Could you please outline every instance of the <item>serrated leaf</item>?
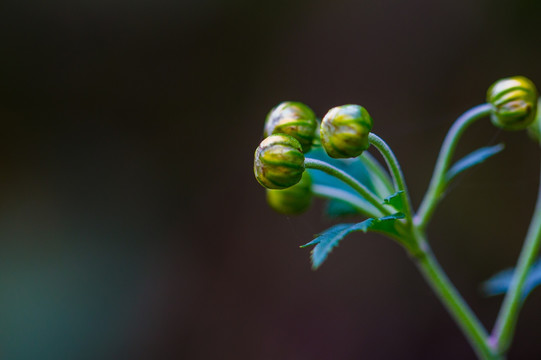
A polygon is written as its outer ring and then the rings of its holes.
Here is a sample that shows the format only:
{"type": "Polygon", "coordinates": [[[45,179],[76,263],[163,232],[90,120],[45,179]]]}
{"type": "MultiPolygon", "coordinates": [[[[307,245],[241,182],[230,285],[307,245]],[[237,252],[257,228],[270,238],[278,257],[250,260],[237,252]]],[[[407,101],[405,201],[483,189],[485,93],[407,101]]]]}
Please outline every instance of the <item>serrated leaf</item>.
{"type": "Polygon", "coordinates": [[[311,252],[312,265],[313,269],[317,269],[325,260],[334,247],[336,247],[343,238],[352,232],[357,231],[361,231],[366,232],[374,220],[370,218],[360,223],[354,224],[340,224],[332,227],[319,234],[314,240],[302,246],[303,248],[312,245],[316,245],[311,252]]]}
{"type": "Polygon", "coordinates": [[[316,238],[306,244],[301,246],[301,249],[312,245],[316,245],[311,252],[312,266],[315,271],[326,259],[328,255],[338,244],[344,237],[353,232],[360,231],[365,233],[369,230],[384,232],[391,232],[396,233],[396,229],[394,227],[394,221],[405,217],[404,213],[397,213],[392,215],[387,216],[376,219],[370,218],[362,222],[355,224],[339,224],[332,227],[319,234],[316,238]]]}
{"type": "Polygon", "coordinates": [[[476,150],[459,160],[447,171],[446,176],[446,181],[449,182],[460,173],[472,167],[481,163],[500,152],[504,149],[504,144],[499,144],[494,146],[484,147],[476,150]]]}
{"type": "Polygon", "coordinates": [[[333,218],[346,216],[351,215],[358,215],[359,211],[356,207],[347,202],[340,200],[333,199],[328,201],[325,212],[328,216],[333,218]]]}
{"type": "Polygon", "coordinates": [[[385,205],[389,205],[395,208],[398,212],[402,212],[404,209],[404,205],[402,193],[403,195],[404,191],[402,190],[399,191],[385,198],[383,204],[385,205]]]}
{"type": "Polygon", "coordinates": [[[375,220],[371,226],[369,230],[376,231],[386,233],[387,235],[391,235],[396,237],[400,237],[402,235],[398,231],[395,220],[401,219],[405,218],[405,214],[399,212],[392,215],[386,216],[375,220]]]}
{"type": "MultiPolygon", "coordinates": [[[[509,290],[514,274],[514,269],[512,268],[500,272],[496,274],[488,280],[483,283],[483,291],[489,296],[504,294],[509,290]]],[[[534,288],[541,284],[541,258],[532,265],[524,283],[522,298],[524,300],[534,288]]]]}

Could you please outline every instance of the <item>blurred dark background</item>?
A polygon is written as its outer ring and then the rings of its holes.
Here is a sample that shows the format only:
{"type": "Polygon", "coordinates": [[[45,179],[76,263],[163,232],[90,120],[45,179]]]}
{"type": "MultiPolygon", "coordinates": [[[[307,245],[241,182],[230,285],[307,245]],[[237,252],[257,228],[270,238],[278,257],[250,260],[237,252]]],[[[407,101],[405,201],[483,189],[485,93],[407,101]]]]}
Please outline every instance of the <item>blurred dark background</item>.
{"type": "MultiPolygon", "coordinates": [[[[441,141],[453,120],[465,110],[484,101],[485,89],[500,77],[522,74],[541,85],[541,1],[350,1],[283,1],[263,2],[240,0],[72,1],[62,0],[23,2],[4,0],[0,5],[0,358],[7,359],[474,359],[468,344],[399,245],[377,235],[351,235],[316,273],[310,269],[308,250],[297,247],[334,222],[322,216],[321,201],[299,218],[276,215],[266,206],[264,191],[252,177],[253,152],[260,140],[267,110],[284,99],[306,102],[321,116],[334,105],[362,103],[375,119],[374,131],[387,140],[401,160],[416,207],[426,189],[441,141]]],[[[506,151],[461,178],[437,211],[429,230],[433,248],[445,269],[487,327],[492,327],[501,299],[483,297],[479,284],[497,271],[515,264],[534,204],[539,172],[538,147],[523,133],[499,132],[486,121],[473,126],[460,144],[458,156],[485,145],[506,142],[506,151]]],[[[540,359],[541,291],[532,293],[521,314],[510,359],[540,359]]]]}

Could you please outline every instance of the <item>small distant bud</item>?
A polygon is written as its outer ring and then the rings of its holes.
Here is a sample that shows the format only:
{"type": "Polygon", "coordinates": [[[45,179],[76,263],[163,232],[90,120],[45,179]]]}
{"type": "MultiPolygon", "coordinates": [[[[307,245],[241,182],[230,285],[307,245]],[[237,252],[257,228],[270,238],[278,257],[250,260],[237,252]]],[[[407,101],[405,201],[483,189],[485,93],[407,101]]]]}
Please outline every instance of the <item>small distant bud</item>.
{"type": "Polygon", "coordinates": [[[330,157],[337,158],[350,158],[359,156],[364,150],[368,149],[369,145],[368,135],[373,125],[372,118],[364,107],[357,105],[343,105],[331,109],[325,116],[322,121],[320,131],[321,142],[325,150],[330,157]]]}
{"type": "Polygon", "coordinates": [[[529,126],[535,118],[537,107],[537,91],[535,85],[527,78],[520,76],[505,78],[497,81],[490,87],[487,93],[487,102],[492,105],[491,119],[493,124],[498,127],[508,130],[522,130],[529,126]]]}
{"type": "Polygon", "coordinates": [[[304,153],[308,152],[311,148],[317,126],[317,122],[314,112],[307,106],[299,102],[282,102],[271,110],[266,119],[265,126],[264,136],[269,136],[273,134],[281,133],[289,135],[298,140],[302,147],[304,153]]]}
{"type": "Polygon", "coordinates": [[[294,185],[300,181],[304,170],[304,155],[300,144],[294,137],[284,134],[276,134],[270,136],[263,140],[255,152],[254,167],[254,171],[256,178],[262,186],[271,189],[284,189],[294,185]]]}
{"type": "Polygon", "coordinates": [[[311,186],[312,182],[309,174],[306,170],[302,176],[301,180],[296,184],[288,188],[281,190],[277,190],[267,189],[267,201],[272,209],[280,213],[288,215],[293,215],[302,213],[310,207],[312,200],[311,186]]]}

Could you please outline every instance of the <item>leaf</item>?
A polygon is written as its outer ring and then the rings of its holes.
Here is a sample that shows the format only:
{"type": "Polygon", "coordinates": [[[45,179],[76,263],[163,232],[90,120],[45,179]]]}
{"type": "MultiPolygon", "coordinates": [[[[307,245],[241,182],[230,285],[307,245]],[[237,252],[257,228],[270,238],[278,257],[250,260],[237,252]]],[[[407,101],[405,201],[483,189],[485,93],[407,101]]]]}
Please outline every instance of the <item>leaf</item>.
{"type": "Polygon", "coordinates": [[[325,211],[328,216],[333,218],[351,215],[358,215],[359,211],[356,207],[347,202],[340,200],[335,199],[331,199],[327,204],[325,211]]]}
{"type": "Polygon", "coordinates": [[[312,176],[312,193],[317,196],[334,200],[340,200],[351,205],[351,210],[355,209],[355,214],[363,214],[367,216],[376,213],[376,214],[381,212],[369,202],[351,189],[351,191],[346,190],[329,185],[322,185],[320,176],[327,175],[320,171],[316,171],[312,176]]]}
{"type": "Polygon", "coordinates": [[[404,209],[404,205],[402,193],[403,195],[404,191],[402,190],[399,191],[385,198],[383,204],[385,205],[389,205],[393,207],[399,212],[403,211],[404,209]]]}
{"type": "Polygon", "coordinates": [[[459,160],[447,171],[446,176],[446,181],[449,182],[460,173],[476,165],[480,164],[489,158],[501,152],[504,148],[504,144],[499,144],[492,146],[488,147],[484,147],[476,150],[459,160]]]}
{"type": "MultiPolygon", "coordinates": [[[[348,159],[338,159],[330,158],[322,148],[316,148],[306,154],[307,158],[315,159],[324,161],[333,166],[346,172],[364,185],[373,192],[376,192],[376,189],[372,183],[368,168],[356,158],[348,159]]],[[[321,182],[319,184],[332,186],[350,191],[356,193],[353,189],[341,181],[321,171],[309,169],[311,175],[321,182]]]]}
{"type": "MultiPolygon", "coordinates": [[[[362,197],[352,188],[340,180],[320,170],[308,169],[312,180],[312,189],[316,195],[327,198],[334,198],[338,196],[341,198],[354,198],[357,209],[356,213],[370,214],[381,213],[372,204],[362,197]]],[[[325,161],[334,166],[350,174],[366,186],[369,190],[373,191],[374,189],[369,177],[367,168],[359,161],[355,159],[333,159],[328,156],[323,149],[317,148],[306,154],[307,158],[311,158],[325,161]]]]}
{"type": "Polygon", "coordinates": [[[405,214],[399,212],[395,214],[380,218],[375,221],[370,228],[371,231],[379,232],[384,234],[399,241],[403,239],[403,234],[397,226],[397,224],[394,220],[405,218],[405,214]]]}
{"type": "Polygon", "coordinates": [[[400,213],[396,213],[396,214],[383,217],[378,219],[370,218],[362,222],[355,224],[339,224],[332,227],[319,234],[316,238],[306,244],[300,247],[303,248],[313,245],[315,245],[311,253],[312,267],[315,271],[325,261],[328,255],[338,244],[343,238],[352,232],[361,231],[365,233],[370,230],[386,232],[390,227],[391,229],[395,220],[404,218],[404,214],[400,213]]]}
{"type": "MultiPolygon", "coordinates": [[[[488,280],[484,282],[482,286],[483,290],[488,296],[492,296],[506,293],[509,289],[514,275],[514,269],[512,268],[500,272],[496,274],[488,280]]],[[[541,284],[541,259],[539,259],[531,267],[524,283],[522,298],[524,300],[534,288],[541,284]]]]}
{"type": "Polygon", "coordinates": [[[400,238],[400,234],[397,230],[395,220],[405,218],[405,214],[399,212],[392,215],[386,216],[375,220],[370,229],[371,230],[385,233],[389,235],[393,235],[400,238]]]}
{"type": "Polygon", "coordinates": [[[310,245],[316,245],[311,252],[312,266],[315,271],[325,260],[334,247],[336,247],[341,240],[350,233],[354,231],[361,231],[366,232],[368,228],[372,223],[374,219],[368,219],[360,223],[354,224],[341,224],[333,226],[322,233],[312,241],[302,246],[302,247],[306,247],[310,245]]]}

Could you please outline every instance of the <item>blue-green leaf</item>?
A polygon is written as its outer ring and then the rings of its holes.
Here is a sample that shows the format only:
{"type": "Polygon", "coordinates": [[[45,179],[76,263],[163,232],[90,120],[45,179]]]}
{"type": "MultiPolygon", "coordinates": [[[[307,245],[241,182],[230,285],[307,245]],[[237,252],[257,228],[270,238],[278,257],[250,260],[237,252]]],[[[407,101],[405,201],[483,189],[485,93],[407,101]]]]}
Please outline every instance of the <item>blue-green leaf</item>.
{"type": "Polygon", "coordinates": [[[322,185],[313,179],[312,188],[312,192],[314,195],[329,199],[341,201],[347,203],[351,206],[351,210],[355,209],[355,214],[362,214],[368,216],[375,213],[379,212],[374,206],[365,199],[358,194],[354,193],[338,188],[332,186],[322,185]]]}
{"type": "Polygon", "coordinates": [[[328,216],[333,218],[359,214],[359,210],[354,206],[347,202],[340,200],[332,199],[328,201],[325,211],[328,216]]]}
{"type": "MultiPolygon", "coordinates": [[[[311,177],[314,191],[316,195],[328,198],[332,198],[337,194],[343,197],[344,191],[348,197],[353,199],[357,208],[357,213],[361,212],[367,214],[380,213],[372,204],[362,197],[352,188],[340,180],[319,170],[308,169],[311,177]]],[[[352,159],[333,159],[328,156],[322,148],[316,148],[309,152],[306,157],[324,161],[348,173],[364,185],[371,191],[375,191],[374,186],[370,179],[366,166],[356,158],[352,159]]]]}
{"type": "Polygon", "coordinates": [[[395,208],[398,212],[402,212],[404,209],[404,205],[402,193],[403,195],[404,191],[402,190],[399,191],[385,198],[383,204],[385,205],[389,205],[395,208]]]}
{"type": "Polygon", "coordinates": [[[467,155],[461,159],[456,162],[447,172],[446,177],[446,181],[449,182],[457,175],[462,172],[470,168],[483,162],[487,159],[500,152],[504,149],[504,144],[498,144],[493,146],[480,148],[467,155]]]}
{"type": "MultiPolygon", "coordinates": [[[[328,156],[322,148],[315,148],[305,155],[308,158],[315,159],[327,162],[329,164],[346,172],[364,185],[374,193],[376,190],[371,180],[367,167],[356,158],[346,159],[335,159],[328,156]]],[[[350,187],[334,177],[321,172],[322,171],[311,171],[311,175],[315,173],[323,174],[328,176],[322,177],[326,185],[330,185],[329,182],[333,184],[341,184],[335,187],[349,188],[353,191],[350,187]],[[330,179],[326,177],[330,177],[330,179]],[[333,181],[329,180],[333,179],[333,181]]]]}
{"type": "Polygon", "coordinates": [[[386,216],[375,220],[370,226],[370,230],[375,231],[381,232],[398,237],[401,237],[397,229],[395,220],[401,219],[405,218],[405,214],[399,212],[392,215],[386,216]]]}
{"type": "Polygon", "coordinates": [[[312,245],[316,245],[311,252],[312,264],[313,269],[317,269],[325,260],[334,247],[338,245],[339,241],[352,232],[357,231],[361,231],[366,232],[374,220],[372,219],[368,219],[360,223],[354,224],[340,224],[332,227],[319,234],[314,240],[302,246],[303,248],[312,245]]]}
{"type": "Polygon", "coordinates": [[[394,221],[405,217],[403,213],[397,213],[392,215],[387,216],[376,219],[370,218],[362,222],[354,224],[339,224],[332,227],[319,234],[316,238],[301,247],[302,248],[315,245],[311,253],[312,263],[313,269],[317,269],[325,260],[334,247],[336,247],[343,238],[352,232],[361,231],[365,233],[369,230],[384,232],[392,231],[396,231],[394,228],[394,221]]]}
{"type": "MultiPolygon", "coordinates": [[[[500,272],[496,274],[487,281],[483,283],[483,291],[490,296],[502,294],[506,293],[509,289],[514,275],[514,269],[512,268],[500,272]]],[[[522,299],[525,299],[534,288],[541,284],[541,259],[533,264],[526,278],[523,289],[522,299]]]]}

